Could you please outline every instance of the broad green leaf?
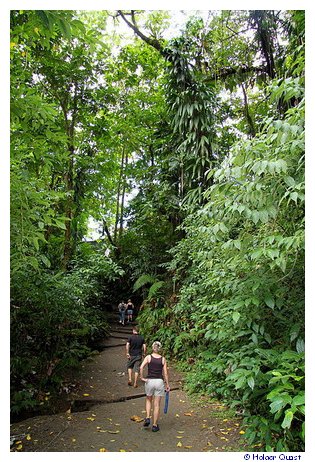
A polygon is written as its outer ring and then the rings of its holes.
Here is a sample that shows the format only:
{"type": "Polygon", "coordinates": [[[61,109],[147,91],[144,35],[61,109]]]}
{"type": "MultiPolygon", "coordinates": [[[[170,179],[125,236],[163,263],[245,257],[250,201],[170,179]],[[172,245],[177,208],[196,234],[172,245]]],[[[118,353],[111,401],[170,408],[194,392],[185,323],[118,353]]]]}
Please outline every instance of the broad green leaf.
{"type": "Polygon", "coordinates": [[[247,380],[247,382],[250,388],[253,390],[255,385],[255,381],[253,377],[249,377],[247,380]]]}
{"type": "Polygon", "coordinates": [[[253,343],[258,344],[258,338],[256,334],[254,332],[251,337],[251,338],[253,342],[253,343]]]}
{"type": "Polygon", "coordinates": [[[296,346],[296,351],[299,353],[303,353],[305,350],[305,344],[303,339],[299,338],[297,341],[296,346]]]}
{"type": "Polygon", "coordinates": [[[51,263],[49,259],[44,255],[41,255],[40,258],[42,261],[46,266],[46,267],[50,268],[51,267],[51,263]]]}
{"type": "Polygon", "coordinates": [[[239,250],[241,249],[241,241],[239,240],[234,240],[233,242],[235,247],[239,250]]]}
{"type": "Polygon", "coordinates": [[[270,295],[266,295],[268,296],[265,296],[264,300],[267,306],[271,308],[272,310],[275,306],[275,302],[274,298],[270,295]]]}
{"type": "Polygon", "coordinates": [[[298,395],[293,398],[292,402],[292,406],[298,406],[304,404],[305,404],[305,395],[306,394],[302,393],[298,395]]]}
{"type": "Polygon", "coordinates": [[[241,315],[240,314],[239,312],[234,312],[232,316],[232,317],[234,324],[237,324],[238,320],[239,320],[241,315]]]}
{"type": "Polygon", "coordinates": [[[285,417],[281,425],[282,428],[290,428],[292,420],[293,420],[293,416],[294,416],[292,411],[291,410],[287,410],[285,413],[285,417]]]}

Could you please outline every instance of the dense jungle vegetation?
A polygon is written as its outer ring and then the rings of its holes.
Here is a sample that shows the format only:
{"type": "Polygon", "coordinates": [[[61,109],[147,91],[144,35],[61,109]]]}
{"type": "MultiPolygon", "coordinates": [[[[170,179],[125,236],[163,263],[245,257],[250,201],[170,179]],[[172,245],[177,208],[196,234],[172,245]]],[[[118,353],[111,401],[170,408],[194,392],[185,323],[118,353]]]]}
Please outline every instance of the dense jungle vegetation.
{"type": "Polygon", "coordinates": [[[181,27],[171,28],[178,18],[174,11],[11,11],[11,385],[13,413],[44,407],[52,394],[65,389],[64,374],[90,353],[98,340],[106,335],[108,304],[117,304],[121,298],[132,297],[139,311],[137,320],[148,342],[159,338],[168,356],[174,358],[187,373],[186,388],[223,401],[244,416],[245,436],[254,450],[297,451],[304,449],[304,39],[304,12],[259,10],[187,12],[181,27]],[[91,235],[91,222],[98,224],[98,233],[91,235]]]}

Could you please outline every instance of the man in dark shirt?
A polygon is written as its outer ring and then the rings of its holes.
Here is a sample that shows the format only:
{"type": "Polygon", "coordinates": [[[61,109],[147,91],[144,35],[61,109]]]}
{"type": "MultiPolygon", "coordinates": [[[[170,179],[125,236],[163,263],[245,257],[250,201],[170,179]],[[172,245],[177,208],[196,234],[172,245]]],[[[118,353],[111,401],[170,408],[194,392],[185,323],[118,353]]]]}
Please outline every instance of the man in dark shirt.
{"type": "Polygon", "coordinates": [[[138,387],[137,382],[138,380],[140,364],[142,360],[142,355],[146,355],[146,346],[145,341],[142,335],[139,335],[137,327],[133,327],[133,331],[132,335],[128,339],[126,345],[126,352],[128,360],[127,364],[128,374],[128,385],[132,387],[132,372],[134,368],[134,388],[138,387]]]}

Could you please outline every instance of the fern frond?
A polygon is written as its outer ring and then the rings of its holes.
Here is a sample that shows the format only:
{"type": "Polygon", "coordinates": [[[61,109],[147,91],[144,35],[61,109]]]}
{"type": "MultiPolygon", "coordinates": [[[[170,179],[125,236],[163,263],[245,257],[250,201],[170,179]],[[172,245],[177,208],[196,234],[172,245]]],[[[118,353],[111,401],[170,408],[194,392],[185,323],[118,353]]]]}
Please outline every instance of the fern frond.
{"type": "Polygon", "coordinates": [[[153,284],[157,282],[157,281],[156,277],[147,274],[143,274],[138,278],[134,284],[133,289],[134,292],[141,288],[142,287],[147,284],[153,284]]]}
{"type": "Polygon", "coordinates": [[[165,285],[164,281],[157,281],[151,286],[148,294],[148,298],[149,300],[157,296],[159,292],[160,289],[165,285]]]}

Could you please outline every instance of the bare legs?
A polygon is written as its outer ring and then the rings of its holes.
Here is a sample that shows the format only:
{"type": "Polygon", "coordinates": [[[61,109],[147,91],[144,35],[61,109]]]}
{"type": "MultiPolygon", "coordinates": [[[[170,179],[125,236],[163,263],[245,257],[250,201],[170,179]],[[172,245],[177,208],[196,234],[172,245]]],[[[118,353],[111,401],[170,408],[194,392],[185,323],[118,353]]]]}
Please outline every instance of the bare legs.
{"type": "MultiPolygon", "coordinates": [[[[133,369],[129,368],[128,369],[128,384],[131,385],[132,385],[132,375],[133,369]]],[[[134,388],[136,388],[138,387],[137,383],[139,374],[139,372],[135,372],[134,375],[134,388]]]]}
{"type": "Polygon", "coordinates": [[[146,410],[146,418],[150,418],[151,410],[152,401],[153,397],[151,396],[146,396],[146,400],[145,404],[146,410]]]}
{"type": "Polygon", "coordinates": [[[147,396],[146,399],[146,418],[150,418],[152,404],[152,400],[153,402],[153,425],[156,426],[160,415],[160,409],[161,397],[159,396],[155,396],[153,400],[153,396],[147,396]]]}

